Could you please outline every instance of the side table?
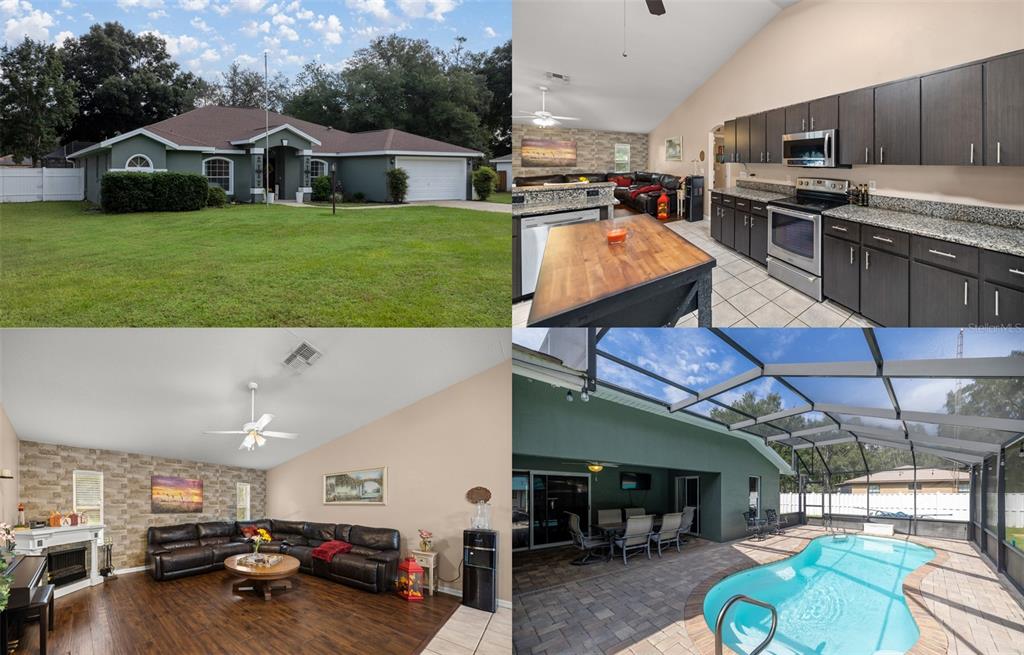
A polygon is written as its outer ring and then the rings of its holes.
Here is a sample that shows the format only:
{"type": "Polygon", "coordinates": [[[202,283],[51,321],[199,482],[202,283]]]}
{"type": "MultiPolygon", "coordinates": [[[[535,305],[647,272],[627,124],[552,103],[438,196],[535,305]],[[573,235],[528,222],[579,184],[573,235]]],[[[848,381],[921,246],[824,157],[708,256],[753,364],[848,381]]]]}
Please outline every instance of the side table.
{"type": "Polygon", "coordinates": [[[438,583],[438,579],[436,573],[438,553],[431,551],[411,550],[417,564],[421,566],[427,573],[427,588],[431,596],[433,595],[438,583]]]}

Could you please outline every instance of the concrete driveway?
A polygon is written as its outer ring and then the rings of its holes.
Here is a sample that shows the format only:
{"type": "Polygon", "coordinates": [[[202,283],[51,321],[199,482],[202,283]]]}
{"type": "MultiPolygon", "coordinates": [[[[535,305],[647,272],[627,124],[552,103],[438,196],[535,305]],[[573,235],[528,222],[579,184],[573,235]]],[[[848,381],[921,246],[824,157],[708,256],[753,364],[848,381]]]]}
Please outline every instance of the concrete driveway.
{"type": "Polygon", "coordinates": [[[482,211],[486,211],[511,214],[511,204],[476,201],[456,200],[445,200],[443,201],[418,201],[407,203],[411,205],[425,205],[482,211]]]}

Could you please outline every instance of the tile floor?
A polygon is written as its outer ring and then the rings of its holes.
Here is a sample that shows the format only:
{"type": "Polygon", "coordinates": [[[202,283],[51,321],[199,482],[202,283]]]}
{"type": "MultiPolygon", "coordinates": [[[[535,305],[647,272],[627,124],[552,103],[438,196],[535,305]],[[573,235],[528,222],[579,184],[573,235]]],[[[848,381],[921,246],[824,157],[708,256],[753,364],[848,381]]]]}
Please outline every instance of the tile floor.
{"type": "Polygon", "coordinates": [[[512,651],[512,610],[500,607],[494,614],[464,606],[459,607],[449,620],[441,629],[423,651],[423,655],[510,655],[512,651]]]}
{"type": "MultiPolygon", "coordinates": [[[[809,540],[826,533],[819,527],[799,526],[760,542],[745,539],[726,543],[695,541],[680,554],[671,551],[661,558],[631,560],[628,568],[616,561],[575,568],[567,563],[579,554],[573,548],[515,554],[513,567],[514,649],[516,655],[594,653],[669,655],[698,654],[698,649],[689,636],[684,623],[684,608],[690,592],[703,580],[715,572],[739,564],[768,563],[803,549],[809,540]],[[550,571],[560,556],[564,572],[554,576],[550,571]]],[[[937,620],[948,639],[947,655],[1021,655],[1024,651],[1024,599],[1006,586],[967,541],[915,538],[920,543],[944,551],[949,557],[920,583],[929,613],[937,620]]]]}
{"type": "MultiPolygon", "coordinates": [[[[830,301],[818,302],[768,275],[762,265],[715,242],[710,235],[710,221],[706,220],[692,223],[680,221],[667,224],[670,228],[716,258],[717,265],[713,272],[712,325],[716,327],[871,327],[876,325],[866,318],[830,301]]],[[[530,301],[514,304],[512,311],[512,327],[525,327],[529,316],[530,301]]],[[[697,327],[697,317],[695,312],[680,319],[676,327],[697,327]]]]}

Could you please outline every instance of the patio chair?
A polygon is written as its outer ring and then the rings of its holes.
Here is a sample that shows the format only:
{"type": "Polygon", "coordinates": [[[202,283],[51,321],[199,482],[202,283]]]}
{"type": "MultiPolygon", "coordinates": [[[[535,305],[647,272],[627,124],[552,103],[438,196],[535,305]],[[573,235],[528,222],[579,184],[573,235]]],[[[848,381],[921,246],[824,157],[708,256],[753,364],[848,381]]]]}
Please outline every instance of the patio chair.
{"type": "Polygon", "coordinates": [[[785,529],[788,525],[788,520],[779,516],[775,509],[766,509],[766,526],[770,533],[775,534],[783,534],[785,529]]]}
{"type": "Polygon", "coordinates": [[[614,545],[621,550],[624,565],[628,564],[629,551],[645,551],[650,560],[650,540],[653,524],[653,516],[646,516],[632,516],[627,519],[625,530],[623,535],[613,540],[614,545]]]}
{"type": "Polygon", "coordinates": [[[600,510],[600,509],[596,511],[598,516],[597,525],[603,525],[619,523],[622,521],[622,513],[621,509],[610,509],[600,510]]]}
{"type": "Polygon", "coordinates": [[[763,520],[757,518],[755,510],[749,510],[743,513],[747,533],[752,535],[756,540],[763,540],[765,537],[765,524],[763,520]]]}
{"type": "Polygon", "coordinates": [[[663,516],[662,524],[658,532],[652,533],[651,537],[651,541],[656,544],[659,557],[662,555],[662,546],[676,545],[677,552],[681,552],[680,544],[682,537],[680,530],[682,519],[682,513],[671,513],[663,516]]]}
{"type": "Polygon", "coordinates": [[[643,516],[647,514],[644,508],[625,508],[624,510],[625,516],[627,519],[634,516],[643,516]]]}
{"type": "Polygon", "coordinates": [[[695,512],[696,508],[687,506],[683,510],[679,530],[681,543],[686,543],[687,539],[685,535],[690,532],[693,526],[693,522],[695,517],[695,512]]]}
{"type": "Polygon", "coordinates": [[[572,542],[575,547],[585,553],[570,563],[574,565],[585,565],[593,562],[595,551],[606,550],[606,555],[602,558],[606,561],[610,559],[610,552],[611,544],[606,538],[591,536],[583,533],[580,526],[580,518],[577,514],[566,512],[569,516],[569,526],[572,542]]]}

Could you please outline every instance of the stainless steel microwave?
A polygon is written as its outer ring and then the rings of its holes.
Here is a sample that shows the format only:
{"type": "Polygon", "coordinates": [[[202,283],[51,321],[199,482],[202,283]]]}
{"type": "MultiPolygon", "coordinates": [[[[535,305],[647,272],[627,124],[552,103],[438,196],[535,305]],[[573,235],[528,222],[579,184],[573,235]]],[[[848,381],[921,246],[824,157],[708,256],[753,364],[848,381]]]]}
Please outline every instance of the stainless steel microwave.
{"type": "Polygon", "coordinates": [[[827,168],[836,167],[837,130],[831,129],[807,132],[787,134],[783,136],[783,163],[788,166],[801,167],[820,167],[827,168]]]}

